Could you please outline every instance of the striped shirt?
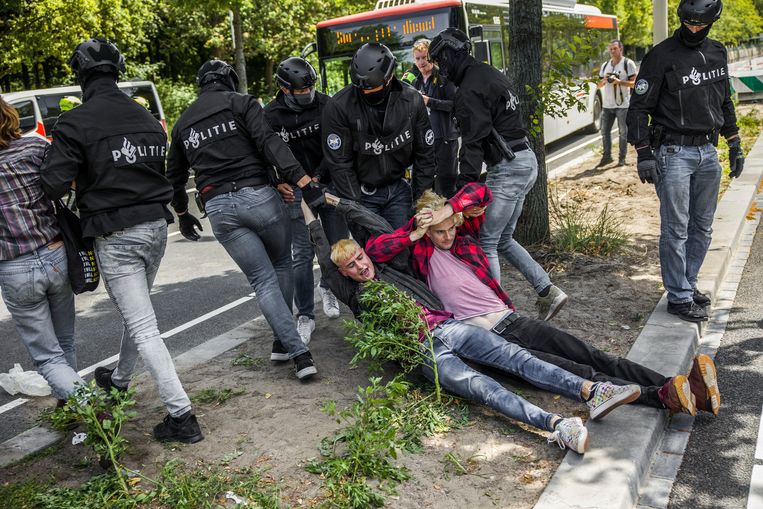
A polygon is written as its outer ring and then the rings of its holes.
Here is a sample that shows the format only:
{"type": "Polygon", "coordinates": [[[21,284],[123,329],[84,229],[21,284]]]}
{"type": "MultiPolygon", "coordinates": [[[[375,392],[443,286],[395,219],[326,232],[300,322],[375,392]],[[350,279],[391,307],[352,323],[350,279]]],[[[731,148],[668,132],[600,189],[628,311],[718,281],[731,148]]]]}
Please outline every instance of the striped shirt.
{"type": "Polygon", "coordinates": [[[40,178],[40,169],[48,142],[38,137],[28,137],[9,141],[9,146],[0,150],[0,260],[6,261],[31,252],[53,240],[59,232],[51,201],[44,193],[40,178]]]}

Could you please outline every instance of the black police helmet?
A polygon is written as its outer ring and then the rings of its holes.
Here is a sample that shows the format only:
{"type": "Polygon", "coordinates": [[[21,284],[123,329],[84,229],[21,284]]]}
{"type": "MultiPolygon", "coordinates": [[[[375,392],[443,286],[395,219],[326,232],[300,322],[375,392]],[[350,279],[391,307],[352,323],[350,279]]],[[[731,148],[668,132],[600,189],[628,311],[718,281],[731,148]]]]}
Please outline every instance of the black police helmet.
{"type": "Polygon", "coordinates": [[[469,53],[471,49],[471,42],[468,36],[462,31],[456,28],[448,27],[435,36],[432,40],[429,47],[429,59],[436,62],[445,49],[449,48],[456,52],[464,52],[469,53]]]}
{"type": "Polygon", "coordinates": [[[352,59],[350,66],[350,75],[352,84],[356,87],[362,89],[372,89],[386,84],[394,73],[396,64],[396,59],[388,47],[379,43],[366,43],[357,50],[352,59]]]}
{"type": "Polygon", "coordinates": [[[115,44],[104,38],[91,38],[78,44],[68,62],[73,71],[78,75],[86,74],[91,71],[113,72],[117,74],[121,72],[125,72],[125,61],[115,44]]]}
{"type": "Polygon", "coordinates": [[[720,18],[723,6],[721,0],[681,0],[677,9],[677,14],[681,22],[691,25],[708,25],[713,23],[720,18]]]}
{"type": "Polygon", "coordinates": [[[233,67],[221,60],[213,59],[204,63],[200,68],[197,74],[197,85],[200,87],[212,82],[217,81],[224,84],[234,91],[238,88],[239,79],[233,67]]]}
{"type": "Polygon", "coordinates": [[[311,87],[316,83],[317,77],[317,73],[311,64],[303,58],[299,57],[289,57],[280,63],[277,70],[276,79],[278,85],[290,90],[307,88],[311,87]]]}

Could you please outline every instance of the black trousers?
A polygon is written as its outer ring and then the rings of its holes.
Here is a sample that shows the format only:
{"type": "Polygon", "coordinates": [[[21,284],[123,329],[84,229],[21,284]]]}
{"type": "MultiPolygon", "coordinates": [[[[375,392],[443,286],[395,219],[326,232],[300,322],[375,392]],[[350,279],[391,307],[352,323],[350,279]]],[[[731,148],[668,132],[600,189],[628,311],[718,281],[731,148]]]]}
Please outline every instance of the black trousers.
{"type": "Polygon", "coordinates": [[[442,138],[436,138],[434,142],[436,165],[436,174],[434,188],[436,193],[449,199],[457,192],[456,185],[458,174],[457,166],[458,162],[457,154],[458,148],[458,140],[447,141],[442,138]]]}
{"type": "Polygon", "coordinates": [[[520,317],[506,328],[501,335],[506,340],[524,347],[537,357],[585,379],[595,381],[607,381],[617,385],[637,384],[641,386],[641,395],[636,402],[649,406],[662,409],[664,407],[660,401],[657,392],[660,387],[667,382],[668,378],[644,366],[626,359],[613,356],[602,351],[568,333],[558,329],[546,322],[525,317],[520,317]]]}

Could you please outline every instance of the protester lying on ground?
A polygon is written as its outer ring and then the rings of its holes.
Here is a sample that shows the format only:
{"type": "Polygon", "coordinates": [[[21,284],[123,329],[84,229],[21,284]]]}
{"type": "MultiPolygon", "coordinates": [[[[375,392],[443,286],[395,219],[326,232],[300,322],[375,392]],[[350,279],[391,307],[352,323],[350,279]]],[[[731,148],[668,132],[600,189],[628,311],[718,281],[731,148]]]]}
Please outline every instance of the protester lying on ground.
{"type": "MultiPolygon", "coordinates": [[[[422,317],[432,334],[437,374],[442,387],[465,398],[485,404],[507,416],[551,432],[548,440],[581,453],[585,452],[588,442],[588,433],[580,417],[568,418],[545,411],[508,390],[492,378],[468,366],[466,360],[495,368],[524,379],[540,388],[558,393],[571,399],[587,402],[592,420],[600,419],[617,407],[636,399],[640,393],[638,386],[616,386],[607,382],[593,382],[579,377],[534,357],[526,350],[482,328],[453,319],[453,314],[443,310],[443,304],[423,283],[411,275],[384,264],[376,264],[355,240],[348,239],[340,240],[330,248],[320,223],[308,207],[303,204],[303,210],[315,247],[322,272],[334,294],[351,309],[357,318],[362,319],[359,297],[363,290],[363,283],[378,279],[393,285],[413,298],[422,309],[422,317]]],[[[360,229],[370,232],[391,231],[389,224],[383,219],[354,202],[342,200],[338,209],[355,231],[360,229]]],[[[430,363],[423,366],[424,375],[431,380],[435,377],[430,363]]],[[[427,221],[419,227],[422,232],[430,225],[427,221]]],[[[327,202],[335,203],[334,197],[327,197],[327,202]]]]}
{"type": "Polygon", "coordinates": [[[714,363],[707,354],[695,357],[690,374],[666,377],[640,364],[610,355],[546,322],[522,316],[517,312],[508,295],[491,274],[488,259],[480,245],[480,228],[492,198],[490,189],[483,184],[472,183],[464,186],[450,201],[432,192],[425,193],[417,202],[417,215],[405,226],[391,233],[377,236],[368,241],[365,249],[371,258],[384,262],[404,251],[409,252],[412,270],[442,302],[447,310],[453,313],[456,319],[490,330],[507,340],[528,349],[534,356],[583,378],[621,385],[637,384],[641,386],[641,394],[636,402],[657,408],[666,408],[673,412],[685,412],[694,415],[697,408],[718,414],[720,399],[714,363]],[[431,220],[429,228],[423,234],[416,223],[431,220]]]}
{"type": "Polygon", "coordinates": [[[0,97],[0,215],[5,219],[0,222],[0,284],[3,299],[12,318],[19,337],[32,358],[35,367],[48,383],[60,405],[85,381],[76,373],[77,366],[74,336],[75,313],[74,298],[68,277],[67,258],[51,201],[44,194],[40,180],[40,167],[48,144],[44,139],[36,137],[21,137],[18,112],[0,97]]]}

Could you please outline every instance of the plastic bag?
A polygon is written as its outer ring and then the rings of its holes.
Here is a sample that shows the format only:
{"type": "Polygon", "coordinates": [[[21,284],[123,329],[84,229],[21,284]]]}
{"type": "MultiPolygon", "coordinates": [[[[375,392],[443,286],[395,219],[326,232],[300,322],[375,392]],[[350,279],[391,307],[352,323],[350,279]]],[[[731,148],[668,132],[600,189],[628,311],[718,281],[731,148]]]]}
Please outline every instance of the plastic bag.
{"type": "Polygon", "coordinates": [[[0,373],[0,386],[11,395],[19,393],[32,396],[47,396],[52,393],[51,389],[46,380],[40,374],[35,371],[24,371],[20,364],[16,363],[12,369],[7,373],[0,373]]]}

